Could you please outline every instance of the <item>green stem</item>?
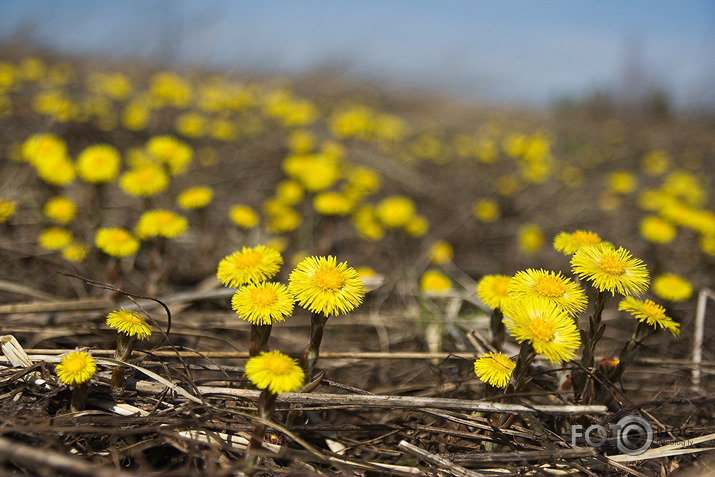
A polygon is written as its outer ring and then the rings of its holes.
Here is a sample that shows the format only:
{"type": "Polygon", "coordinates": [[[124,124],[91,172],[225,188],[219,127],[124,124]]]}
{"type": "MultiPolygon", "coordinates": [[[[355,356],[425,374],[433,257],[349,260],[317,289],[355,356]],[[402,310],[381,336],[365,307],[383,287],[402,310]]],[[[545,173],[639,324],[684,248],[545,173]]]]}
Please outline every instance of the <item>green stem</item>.
{"type": "MultiPolygon", "coordinates": [[[[118,333],[117,342],[117,348],[115,352],[115,359],[124,362],[128,361],[134,348],[136,341],[136,336],[130,336],[123,333],[118,333]]],[[[114,369],[111,376],[111,394],[117,399],[121,399],[123,396],[125,384],[125,366],[117,365],[114,369]]]]}
{"type": "Polygon", "coordinates": [[[306,382],[309,383],[312,379],[313,371],[319,357],[319,350],[322,340],[324,327],[328,319],[328,317],[314,311],[311,316],[311,326],[310,337],[308,345],[301,356],[300,363],[306,375],[306,382]]]}
{"type": "MultiPolygon", "coordinates": [[[[607,294],[603,291],[599,290],[596,296],[594,306],[594,313],[589,318],[589,325],[586,332],[581,331],[584,346],[581,363],[585,371],[592,368],[594,364],[595,348],[597,343],[603,335],[605,329],[605,325],[601,325],[602,314],[605,304],[607,294]]],[[[586,387],[588,380],[588,373],[583,371],[573,378],[575,395],[582,395],[586,387]]]]}

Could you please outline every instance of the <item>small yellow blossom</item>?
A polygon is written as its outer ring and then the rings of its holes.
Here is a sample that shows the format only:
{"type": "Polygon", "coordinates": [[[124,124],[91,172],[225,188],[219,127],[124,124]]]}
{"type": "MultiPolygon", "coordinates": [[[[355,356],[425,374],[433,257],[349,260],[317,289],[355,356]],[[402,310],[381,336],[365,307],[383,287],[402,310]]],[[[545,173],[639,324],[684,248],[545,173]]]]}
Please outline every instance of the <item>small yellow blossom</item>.
{"type": "Polygon", "coordinates": [[[245,368],[246,376],[254,385],[260,389],[266,389],[273,394],[278,394],[297,391],[302,387],[305,377],[305,373],[295,360],[277,351],[263,352],[247,361],[245,368]]]}

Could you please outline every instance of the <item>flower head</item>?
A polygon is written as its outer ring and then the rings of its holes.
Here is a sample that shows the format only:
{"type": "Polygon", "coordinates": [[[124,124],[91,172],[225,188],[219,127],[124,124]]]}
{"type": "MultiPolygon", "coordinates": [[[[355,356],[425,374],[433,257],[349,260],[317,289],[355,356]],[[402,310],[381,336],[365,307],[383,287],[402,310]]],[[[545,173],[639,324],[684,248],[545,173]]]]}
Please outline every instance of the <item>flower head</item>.
{"type": "Polygon", "coordinates": [[[451,290],[452,286],[451,280],[444,274],[437,270],[428,270],[420,277],[420,288],[423,292],[441,294],[451,290]]]}
{"type": "Polygon", "coordinates": [[[671,243],[677,234],[677,229],[673,224],[662,217],[652,215],[644,217],[640,222],[639,231],[641,236],[650,242],[657,243],[671,243]]]}
{"type": "Polygon", "coordinates": [[[147,162],[131,169],[120,176],[119,183],[120,188],[126,193],[133,196],[140,196],[149,197],[158,194],[167,188],[169,183],[169,178],[160,165],[147,162]]]}
{"type": "Polygon", "coordinates": [[[654,278],[652,286],[654,294],[663,300],[674,301],[672,302],[688,300],[692,295],[693,291],[693,285],[684,278],[678,275],[670,273],[664,273],[654,278]]]}
{"type": "Polygon", "coordinates": [[[295,296],[300,305],[315,313],[321,313],[326,316],[348,313],[361,303],[365,294],[364,285],[357,272],[354,268],[348,267],[346,262],[337,263],[335,256],[320,257],[312,256],[301,261],[291,273],[289,279],[289,289],[295,296]]]}
{"type": "Polygon", "coordinates": [[[495,222],[499,219],[501,212],[498,203],[494,200],[490,198],[482,198],[475,201],[472,206],[473,215],[482,222],[489,223],[495,222]]]}
{"type": "Polygon", "coordinates": [[[123,309],[110,312],[107,317],[106,324],[111,327],[116,329],[120,333],[130,336],[135,336],[139,339],[148,338],[151,334],[152,328],[146,321],[143,315],[135,311],[123,309]]]}
{"type": "Polygon", "coordinates": [[[544,238],[542,230],[538,225],[531,223],[526,223],[519,226],[518,237],[518,247],[521,252],[526,255],[532,255],[540,250],[544,242],[544,238]]]}
{"type": "Polygon", "coordinates": [[[171,174],[174,175],[182,174],[188,168],[193,156],[193,150],[189,145],[171,136],[157,136],[151,138],[147,143],[147,150],[155,157],[163,163],[167,165],[171,174]]]}
{"type": "Polygon", "coordinates": [[[98,144],[87,147],[79,154],[76,165],[78,174],[83,180],[92,183],[105,183],[114,180],[118,174],[121,162],[121,157],[119,151],[111,145],[105,144],[98,144]]]}
{"type": "Polygon", "coordinates": [[[67,157],[67,146],[63,139],[51,134],[34,134],[26,139],[21,146],[21,155],[22,159],[34,165],[51,157],[67,157]]]}
{"type": "Polygon", "coordinates": [[[95,238],[95,243],[98,248],[107,254],[118,258],[133,255],[139,250],[140,242],[129,232],[122,228],[100,228],[97,232],[95,238]]]}
{"type": "Polygon", "coordinates": [[[581,278],[590,280],[599,291],[610,291],[614,296],[616,291],[622,295],[639,295],[647,290],[649,283],[649,273],[643,261],[634,257],[625,249],[620,246],[617,250],[612,246],[605,246],[601,247],[586,247],[581,249],[572,256],[571,265],[573,272],[581,278]]]}
{"type": "Polygon", "coordinates": [[[513,299],[520,299],[528,297],[540,297],[552,302],[559,306],[573,316],[585,311],[587,307],[587,297],[582,288],[568,278],[562,276],[560,272],[556,273],[550,271],[531,269],[518,272],[511,280],[509,286],[509,296],[513,299]]]}
{"type": "Polygon", "coordinates": [[[199,209],[208,205],[211,201],[213,197],[213,190],[207,186],[195,186],[186,189],[179,194],[177,201],[178,206],[183,209],[199,209]]]}
{"type": "Polygon", "coordinates": [[[442,265],[451,262],[453,258],[454,254],[453,247],[447,242],[443,240],[438,240],[433,243],[429,249],[428,254],[432,263],[438,265],[442,265]]]}
{"type": "Polygon", "coordinates": [[[16,202],[13,200],[0,198],[0,223],[5,222],[15,213],[16,207],[16,202]]]}
{"type": "Polygon", "coordinates": [[[638,320],[646,323],[654,328],[658,327],[666,329],[676,336],[679,334],[679,329],[680,325],[669,317],[665,315],[665,309],[651,300],[642,301],[631,297],[625,297],[619,302],[618,310],[622,311],[626,311],[632,314],[638,320]]]}
{"type": "Polygon", "coordinates": [[[179,236],[185,232],[188,226],[188,222],[186,218],[168,210],[157,209],[147,211],[143,213],[138,222],[135,229],[136,235],[141,239],[145,239],[158,236],[172,238],[179,236]]]}
{"type": "Polygon", "coordinates": [[[69,261],[74,262],[82,262],[86,256],[89,250],[85,244],[77,242],[72,242],[63,248],[61,253],[63,258],[69,261]]]}
{"type": "Polygon", "coordinates": [[[243,247],[241,251],[237,251],[221,260],[218,266],[217,275],[218,279],[224,286],[231,287],[237,287],[249,283],[257,283],[273,277],[279,270],[283,260],[279,252],[270,247],[263,245],[259,245],[253,248],[243,247]]]}
{"type": "Polygon", "coordinates": [[[231,221],[239,227],[248,229],[256,227],[260,223],[260,218],[257,212],[249,206],[240,204],[236,204],[231,207],[229,211],[229,217],[231,221]]]}
{"type": "Polygon", "coordinates": [[[285,317],[291,315],[293,311],[295,298],[291,295],[286,286],[279,283],[262,282],[245,285],[238,289],[231,299],[232,307],[239,317],[255,325],[270,325],[273,321],[280,322],[284,321],[285,317]]]}
{"type": "Polygon", "coordinates": [[[511,277],[504,275],[486,275],[477,283],[477,294],[482,301],[493,309],[505,310],[510,300],[508,293],[511,277]]]}
{"type": "Polygon", "coordinates": [[[247,361],[245,369],[247,378],[256,386],[261,389],[267,389],[274,394],[297,391],[302,387],[305,377],[305,373],[295,360],[277,351],[263,352],[247,361]]]}
{"type": "Polygon", "coordinates": [[[72,234],[68,230],[58,227],[50,227],[41,232],[38,238],[39,245],[43,248],[49,250],[60,250],[68,245],[72,242],[73,238],[72,234]]]}
{"type": "Polygon", "coordinates": [[[488,352],[477,359],[474,364],[474,369],[475,373],[479,379],[491,386],[499,388],[503,388],[507,386],[511,377],[512,372],[516,365],[509,357],[501,353],[488,352]]]}
{"type": "Polygon", "coordinates": [[[554,238],[554,249],[566,255],[571,255],[583,247],[597,245],[603,242],[601,238],[594,232],[583,230],[577,230],[573,233],[561,232],[554,238]]]}
{"type": "Polygon", "coordinates": [[[63,384],[68,385],[82,384],[90,380],[94,375],[96,371],[96,363],[91,354],[77,350],[66,355],[56,367],[56,371],[58,378],[63,384]]]}
{"type": "Polygon", "coordinates": [[[542,354],[552,362],[559,363],[572,359],[575,355],[574,351],[580,346],[580,340],[579,333],[574,322],[567,313],[552,302],[536,297],[517,300],[512,300],[504,313],[505,317],[504,322],[511,335],[520,343],[526,341],[530,343],[536,352],[542,354]]]}
{"type": "Polygon", "coordinates": [[[76,175],[74,165],[70,159],[65,156],[51,156],[44,159],[38,160],[34,164],[39,177],[46,183],[59,186],[66,185],[74,181],[76,175]]]}
{"type": "Polygon", "coordinates": [[[314,199],[313,204],[314,209],[319,213],[323,215],[348,215],[353,211],[354,205],[353,201],[348,198],[345,194],[333,191],[325,191],[317,194],[314,199]]]}
{"type": "Polygon", "coordinates": [[[63,196],[57,196],[50,199],[45,203],[43,211],[46,217],[48,217],[52,222],[60,224],[67,224],[73,219],[76,213],[76,205],[70,198],[63,196]]]}
{"type": "Polygon", "coordinates": [[[415,204],[409,197],[396,195],[387,197],[379,202],[375,208],[374,212],[376,217],[385,227],[394,228],[402,227],[407,225],[415,214],[415,204]]]}

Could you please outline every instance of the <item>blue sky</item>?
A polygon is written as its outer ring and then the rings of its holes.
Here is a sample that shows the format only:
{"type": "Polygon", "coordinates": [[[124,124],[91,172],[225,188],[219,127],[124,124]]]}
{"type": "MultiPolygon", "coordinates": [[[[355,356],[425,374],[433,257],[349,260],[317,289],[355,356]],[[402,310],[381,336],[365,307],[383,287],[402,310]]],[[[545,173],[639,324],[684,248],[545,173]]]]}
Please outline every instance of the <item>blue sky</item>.
{"type": "Polygon", "coordinates": [[[288,74],[305,72],[318,67],[337,67],[347,75],[399,84],[433,88],[470,99],[515,104],[544,105],[564,96],[580,96],[596,90],[624,91],[630,71],[632,87],[648,88],[657,87],[668,90],[679,105],[707,104],[715,108],[715,2],[708,0],[601,0],[597,1],[537,0],[391,0],[334,1],[324,0],[158,0],[90,1],[0,0],[0,38],[24,31],[33,42],[65,51],[107,56],[137,56],[239,70],[254,69],[288,74]]]}

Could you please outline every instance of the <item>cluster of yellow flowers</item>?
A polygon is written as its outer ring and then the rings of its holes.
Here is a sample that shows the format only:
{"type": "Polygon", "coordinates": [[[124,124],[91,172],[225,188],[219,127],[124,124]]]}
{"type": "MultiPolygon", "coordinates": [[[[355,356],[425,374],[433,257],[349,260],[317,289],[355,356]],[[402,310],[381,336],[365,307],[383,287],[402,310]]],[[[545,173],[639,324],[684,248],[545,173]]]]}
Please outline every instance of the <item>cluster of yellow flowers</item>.
{"type": "MultiPolygon", "coordinates": [[[[585,290],[576,282],[558,272],[532,268],[518,272],[514,276],[488,275],[479,280],[476,293],[484,303],[504,316],[503,323],[517,342],[529,344],[537,354],[541,354],[554,363],[560,363],[574,359],[581,343],[578,327],[578,317],[587,310],[588,302],[585,290]]],[[[636,319],[653,327],[666,329],[676,337],[679,333],[679,324],[665,314],[665,308],[648,299],[643,301],[636,298],[648,290],[650,278],[645,264],[625,249],[604,241],[592,231],[578,230],[572,233],[561,232],[554,239],[554,248],[558,251],[571,256],[571,271],[583,283],[587,283],[600,293],[620,294],[622,298],[617,309],[631,313],[636,319]]],[[[508,384],[515,365],[509,358],[499,353],[488,353],[475,361],[475,372],[480,379],[495,387],[504,387],[508,384]]],[[[602,311],[596,310],[598,321],[602,311]]]]}

